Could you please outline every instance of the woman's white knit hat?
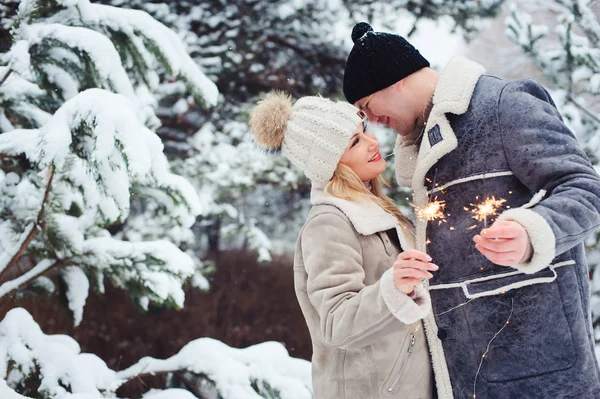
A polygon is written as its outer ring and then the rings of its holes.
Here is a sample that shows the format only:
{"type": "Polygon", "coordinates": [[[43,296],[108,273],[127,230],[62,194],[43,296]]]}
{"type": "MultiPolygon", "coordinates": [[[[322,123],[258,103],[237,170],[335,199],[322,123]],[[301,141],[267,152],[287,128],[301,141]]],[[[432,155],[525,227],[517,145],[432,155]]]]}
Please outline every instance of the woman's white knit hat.
{"type": "Polygon", "coordinates": [[[282,92],[271,92],[251,111],[249,124],[250,129],[258,143],[269,150],[281,149],[290,161],[304,172],[307,177],[314,183],[326,184],[332,177],[342,156],[362,119],[357,114],[357,110],[353,105],[343,102],[334,102],[323,97],[311,96],[301,98],[293,104],[290,96],[282,92]]]}

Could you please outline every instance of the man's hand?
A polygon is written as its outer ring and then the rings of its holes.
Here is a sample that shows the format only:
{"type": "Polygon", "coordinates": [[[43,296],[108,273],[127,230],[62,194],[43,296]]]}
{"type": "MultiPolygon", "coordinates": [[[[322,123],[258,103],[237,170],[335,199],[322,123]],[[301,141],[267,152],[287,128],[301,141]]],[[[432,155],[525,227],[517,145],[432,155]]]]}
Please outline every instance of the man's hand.
{"type": "Polygon", "coordinates": [[[410,249],[399,254],[393,265],[393,272],[394,282],[397,289],[406,294],[411,294],[416,286],[422,283],[422,279],[429,279],[434,276],[428,272],[438,270],[438,266],[432,263],[432,258],[425,253],[414,249],[410,249]]]}
{"type": "Polygon", "coordinates": [[[524,260],[523,258],[527,252],[530,244],[529,237],[523,226],[516,222],[505,220],[498,220],[488,228],[482,230],[480,234],[473,237],[473,241],[476,243],[475,247],[489,260],[497,265],[508,266],[513,266],[524,260]]]}

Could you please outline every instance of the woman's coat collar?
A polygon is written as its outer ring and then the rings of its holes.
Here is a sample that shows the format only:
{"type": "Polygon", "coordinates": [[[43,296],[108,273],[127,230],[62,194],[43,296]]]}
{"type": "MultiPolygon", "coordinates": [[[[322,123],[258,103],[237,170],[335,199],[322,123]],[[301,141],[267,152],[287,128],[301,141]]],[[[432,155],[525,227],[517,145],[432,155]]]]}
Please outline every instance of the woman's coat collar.
{"type": "Polygon", "coordinates": [[[395,228],[398,234],[401,246],[404,250],[414,248],[414,237],[399,226],[397,219],[392,215],[386,212],[374,202],[367,200],[355,201],[351,201],[335,197],[328,194],[321,188],[313,187],[311,191],[311,203],[314,205],[320,205],[324,204],[334,206],[340,210],[348,219],[358,233],[365,236],[383,232],[395,228]]]}

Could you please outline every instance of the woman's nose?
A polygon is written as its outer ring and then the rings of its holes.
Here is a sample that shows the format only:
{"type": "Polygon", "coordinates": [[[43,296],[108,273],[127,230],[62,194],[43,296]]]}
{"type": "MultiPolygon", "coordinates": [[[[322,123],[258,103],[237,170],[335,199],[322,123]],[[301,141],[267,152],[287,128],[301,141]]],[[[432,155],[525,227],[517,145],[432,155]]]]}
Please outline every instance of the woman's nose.
{"type": "Polygon", "coordinates": [[[366,135],[366,139],[368,140],[369,145],[369,149],[371,150],[379,146],[379,142],[378,141],[375,137],[368,135],[366,135]]]}

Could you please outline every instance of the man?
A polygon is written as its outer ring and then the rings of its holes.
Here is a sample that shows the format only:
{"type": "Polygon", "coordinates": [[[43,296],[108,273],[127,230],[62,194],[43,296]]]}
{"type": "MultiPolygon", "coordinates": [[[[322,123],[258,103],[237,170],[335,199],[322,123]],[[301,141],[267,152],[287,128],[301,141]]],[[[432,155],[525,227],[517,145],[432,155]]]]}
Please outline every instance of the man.
{"type": "Polygon", "coordinates": [[[457,56],[439,73],[430,68],[425,58],[403,38],[394,34],[374,32],[367,23],[358,23],[353,30],[354,47],[348,57],[344,78],[344,93],[348,101],[356,106],[371,120],[391,127],[399,133],[395,153],[398,183],[412,187],[417,215],[417,249],[427,251],[439,267],[430,283],[433,310],[425,323],[436,379],[439,398],[600,398],[600,373],[595,357],[589,305],[588,272],[582,240],[600,225],[600,179],[573,135],[566,126],[546,90],[531,80],[509,81],[485,75],[483,66],[457,56]]]}

